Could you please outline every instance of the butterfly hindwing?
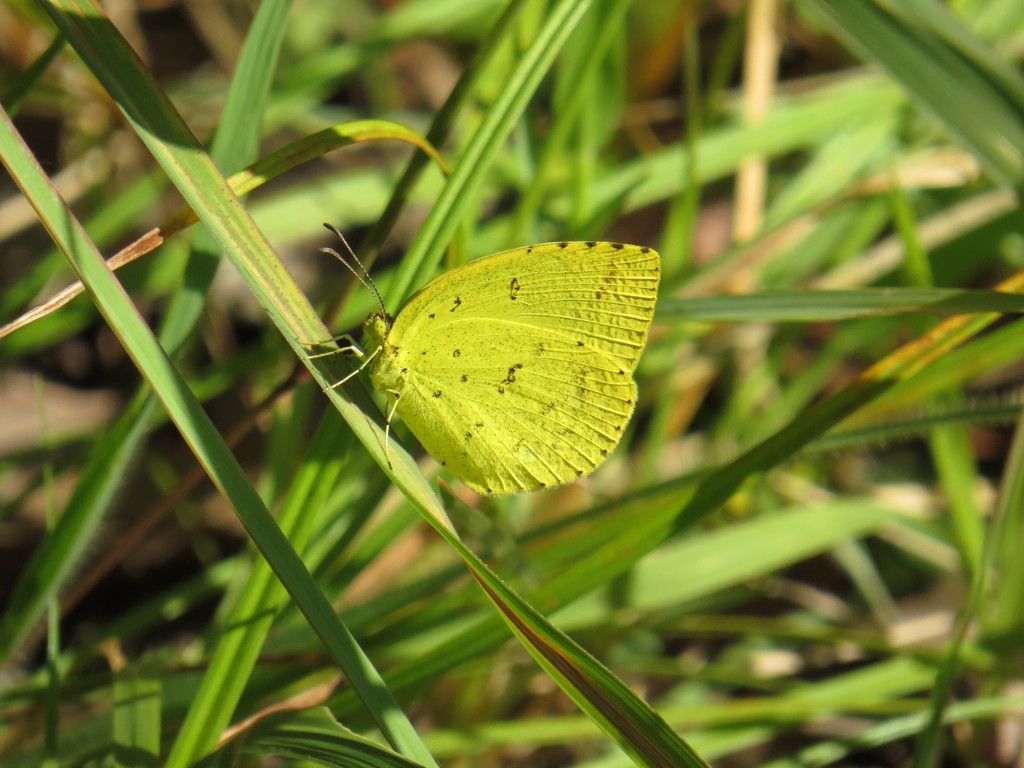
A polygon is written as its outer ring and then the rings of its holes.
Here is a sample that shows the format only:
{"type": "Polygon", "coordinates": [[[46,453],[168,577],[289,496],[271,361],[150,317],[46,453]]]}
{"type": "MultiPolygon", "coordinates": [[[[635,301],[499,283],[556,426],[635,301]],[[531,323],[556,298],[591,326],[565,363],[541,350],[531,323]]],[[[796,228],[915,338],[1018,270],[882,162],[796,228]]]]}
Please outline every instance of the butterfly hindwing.
{"type": "Polygon", "coordinates": [[[659,256],[650,249],[604,243],[556,243],[517,249],[483,258],[446,273],[415,294],[400,310],[371,369],[375,382],[392,382],[384,387],[399,395],[397,412],[432,455],[472,488],[487,493],[519,492],[569,482],[595,468],[618,442],[635,406],[636,388],[631,375],[645,343],[657,293],[659,256]]]}

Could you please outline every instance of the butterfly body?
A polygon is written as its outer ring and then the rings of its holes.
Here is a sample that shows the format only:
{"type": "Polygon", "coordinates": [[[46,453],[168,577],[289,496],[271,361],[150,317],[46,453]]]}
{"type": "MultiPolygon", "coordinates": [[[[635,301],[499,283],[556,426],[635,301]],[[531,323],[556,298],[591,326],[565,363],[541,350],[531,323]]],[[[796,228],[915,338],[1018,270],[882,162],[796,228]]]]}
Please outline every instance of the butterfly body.
{"type": "Polygon", "coordinates": [[[515,249],[479,259],[442,274],[408,299],[394,318],[382,313],[371,315],[364,325],[364,350],[375,354],[368,366],[373,385],[392,400],[395,410],[428,451],[473,490],[490,494],[523,492],[566,483],[592,471],[618,442],[635,406],[637,391],[632,375],[646,340],[656,298],[659,276],[659,255],[648,248],[607,243],[552,243],[515,249]]]}

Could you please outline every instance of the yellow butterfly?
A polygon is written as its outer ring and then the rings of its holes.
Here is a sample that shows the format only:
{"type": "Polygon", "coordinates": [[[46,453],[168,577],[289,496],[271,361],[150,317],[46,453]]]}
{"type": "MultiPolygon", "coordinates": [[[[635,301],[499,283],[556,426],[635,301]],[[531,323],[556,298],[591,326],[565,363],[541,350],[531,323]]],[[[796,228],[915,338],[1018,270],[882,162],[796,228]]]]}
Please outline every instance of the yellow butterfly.
{"type": "Polygon", "coordinates": [[[521,247],[477,259],[438,276],[409,298],[394,317],[386,312],[373,285],[366,279],[382,310],[369,316],[364,325],[363,349],[353,348],[364,360],[374,387],[391,400],[388,422],[396,411],[429,453],[471,489],[487,494],[519,493],[568,483],[594,470],[617,444],[634,410],[638,391],[632,375],[645,344],[654,309],[660,275],[658,254],[650,248],[606,242],[562,242],[521,247]]]}

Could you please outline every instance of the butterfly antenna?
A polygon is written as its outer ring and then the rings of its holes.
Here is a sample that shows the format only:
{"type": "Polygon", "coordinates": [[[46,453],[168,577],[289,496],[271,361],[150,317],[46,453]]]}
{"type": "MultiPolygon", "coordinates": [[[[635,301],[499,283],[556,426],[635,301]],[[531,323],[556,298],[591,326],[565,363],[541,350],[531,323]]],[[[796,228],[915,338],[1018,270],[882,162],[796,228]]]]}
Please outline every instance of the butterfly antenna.
{"type": "Polygon", "coordinates": [[[369,291],[378,305],[382,314],[387,314],[383,300],[375,284],[366,269],[347,242],[340,230],[327,222],[322,225],[336,235],[342,243],[347,254],[351,257],[351,261],[334,249],[326,247],[320,247],[320,252],[333,256],[349,269],[352,273],[369,291]]]}

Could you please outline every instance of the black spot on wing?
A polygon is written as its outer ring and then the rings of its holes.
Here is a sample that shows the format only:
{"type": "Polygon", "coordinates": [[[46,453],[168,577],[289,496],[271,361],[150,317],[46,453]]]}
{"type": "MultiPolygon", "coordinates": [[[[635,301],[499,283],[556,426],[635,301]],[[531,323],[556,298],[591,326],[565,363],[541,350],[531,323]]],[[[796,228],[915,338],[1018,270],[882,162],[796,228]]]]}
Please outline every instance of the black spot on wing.
{"type": "Polygon", "coordinates": [[[514,383],[516,380],[516,371],[523,369],[523,363],[518,363],[509,367],[509,368],[505,379],[500,382],[498,386],[498,391],[501,395],[505,393],[505,389],[504,385],[514,383]]]}

